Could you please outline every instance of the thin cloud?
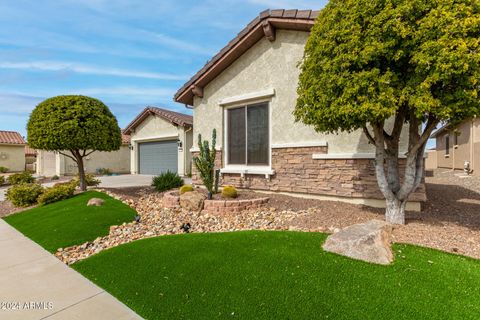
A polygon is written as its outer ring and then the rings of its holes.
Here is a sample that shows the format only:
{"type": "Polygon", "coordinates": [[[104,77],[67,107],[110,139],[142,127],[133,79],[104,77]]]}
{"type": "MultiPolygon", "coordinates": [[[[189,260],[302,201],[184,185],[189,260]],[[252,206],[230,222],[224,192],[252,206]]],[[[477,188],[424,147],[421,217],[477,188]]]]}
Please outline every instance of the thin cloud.
{"type": "Polygon", "coordinates": [[[112,68],[106,68],[98,66],[66,62],[54,61],[32,61],[30,62],[0,62],[0,69],[38,70],[43,71],[69,71],[81,74],[99,75],[123,77],[128,77],[176,81],[188,79],[188,76],[162,73],[157,73],[131,70],[112,68]]]}

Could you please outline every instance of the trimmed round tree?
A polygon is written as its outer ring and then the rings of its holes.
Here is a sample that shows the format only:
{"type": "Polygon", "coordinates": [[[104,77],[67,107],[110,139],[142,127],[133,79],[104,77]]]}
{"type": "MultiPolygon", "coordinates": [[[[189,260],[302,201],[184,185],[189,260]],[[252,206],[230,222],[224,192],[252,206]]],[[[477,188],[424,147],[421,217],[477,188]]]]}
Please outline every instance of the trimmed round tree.
{"type": "Polygon", "coordinates": [[[47,99],[39,104],[31,114],[27,126],[29,147],[37,149],[57,152],[71,159],[77,164],[81,190],[86,190],[84,163],[83,159],[95,151],[112,151],[119,150],[122,142],[121,137],[121,132],[116,119],[107,106],[97,99],[84,96],[69,95],[67,96],[59,96],[47,99]]]}
{"type": "Polygon", "coordinates": [[[439,123],[449,122],[454,124],[479,114],[480,46],[480,3],[473,0],[384,0],[380,1],[362,0],[332,0],[319,14],[305,48],[298,88],[298,100],[294,113],[297,120],[313,126],[319,132],[334,133],[361,129],[375,149],[375,168],[378,185],[386,200],[386,220],[391,223],[404,224],[407,199],[422,181],[424,170],[423,156],[428,138],[439,123]],[[403,130],[409,136],[404,169],[399,167],[399,146],[403,130]]]}

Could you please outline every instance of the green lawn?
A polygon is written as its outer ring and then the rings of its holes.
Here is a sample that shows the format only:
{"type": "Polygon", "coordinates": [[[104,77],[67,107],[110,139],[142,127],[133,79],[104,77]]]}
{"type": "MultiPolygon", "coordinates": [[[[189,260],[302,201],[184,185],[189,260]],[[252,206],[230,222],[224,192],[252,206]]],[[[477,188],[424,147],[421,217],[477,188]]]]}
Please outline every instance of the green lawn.
{"type": "Polygon", "coordinates": [[[4,218],[5,221],[49,251],[54,252],[59,248],[80,244],[108,234],[110,225],[118,225],[124,222],[132,221],[136,214],[135,210],[103,193],[92,191],[88,191],[69,199],[44,206],[31,209],[4,218]],[[94,198],[101,198],[105,200],[105,204],[99,207],[86,205],[89,199],[94,198]]]}
{"type": "Polygon", "coordinates": [[[318,318],[341,319],[478,319],[480,314],[480,261],[409,245],[394,245],[396,260],[392,266],[373,265],[324,252],[320,248],[327,235],[316,233],[276,232],[244,232],[165,236],[137,241],[108,250],[71,266],[114,295],[146,319],[314,319],[318,318]]]}

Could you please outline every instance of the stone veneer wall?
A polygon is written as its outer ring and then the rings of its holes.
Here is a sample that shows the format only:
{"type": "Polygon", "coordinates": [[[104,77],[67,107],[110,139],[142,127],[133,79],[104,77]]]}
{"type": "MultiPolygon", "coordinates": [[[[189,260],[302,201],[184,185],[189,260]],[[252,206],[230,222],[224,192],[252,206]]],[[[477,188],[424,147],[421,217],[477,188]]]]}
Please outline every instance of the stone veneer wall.
{"type": "MultiPolygon", "coordinates": [[[[247,188],[260,190],[297,193],[354,198],[377,199],[384,199],[379,189],[376,178],[373,159],[313,159],[312,154],[327,153],[327,147],[302,147],[298,148],[278,148],[272,149],[272,168],[276,172],[269,180],[263,175],[245,175],[243,180],[239,174],[222,174],[221,185],[233,185],[239,188],[247,188]]],[[[418,189],[410,195],[410,201],[426,201],[425,186],[423,182],[418,189]]],[[[217,150],[216,168],[222,168],[222,152],[217,150]]],[[[202,184],[194,167],[192,177],[194,184],[202,184]]],[[[399,163],[402,167],[402,159],[399,163]]]]}

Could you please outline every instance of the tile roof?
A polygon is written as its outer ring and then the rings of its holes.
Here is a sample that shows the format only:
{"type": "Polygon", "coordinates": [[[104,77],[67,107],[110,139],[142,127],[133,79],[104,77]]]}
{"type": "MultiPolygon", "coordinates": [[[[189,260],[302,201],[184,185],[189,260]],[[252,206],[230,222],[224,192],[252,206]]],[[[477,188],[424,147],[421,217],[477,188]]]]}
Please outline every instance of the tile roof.
{"type": "Polygon", "coordinates": [[[155,115],[160,117],[166,120],[175,125],[186,127],[193,127],[193,117],[189,115],[168,110],[156,107],[149,106],[144,109],[127,127],[124,131],[124,134],[131,134],[132,130],[134,129],[150,115],[155,115]]]}
{"type": "Polygon", "coordinates": [[[26,144],[25,140],[24,139],[18,132],[10,131],[6,131],[0,130],[0,144],[26,144]]]}
{"type": "Polygon", "coordinates": [[[122,132],[122,143],[125,144],[129,144],[131,140],[130,137],[131,139],[130,135],[124,134],[122,132]]]}
{"type": "Polygon", "coordinates": [[[35,149],[31,148],[27,145],[25,147],[25,155],[29,156],[33,156],[37,155],[37,151],[35,149]]]}
{"type": "Polygon", "coordinates": [[[174,101],[193,105],[193,91],[197,85],[201,88],[205,86],[239,57],[259,40],[265,36],[274,38],[274,36],[267,33],[276,28],[294,30],[309,31],[313,25],[315,20],[319,13],[317,10],[301,10],[293,9],[289,10],[281,9],[271,10],[269,9],[262,12],[253,20],[233,39],[209,61],[188,81],[178,90],[174,97],[174,101]]]}

